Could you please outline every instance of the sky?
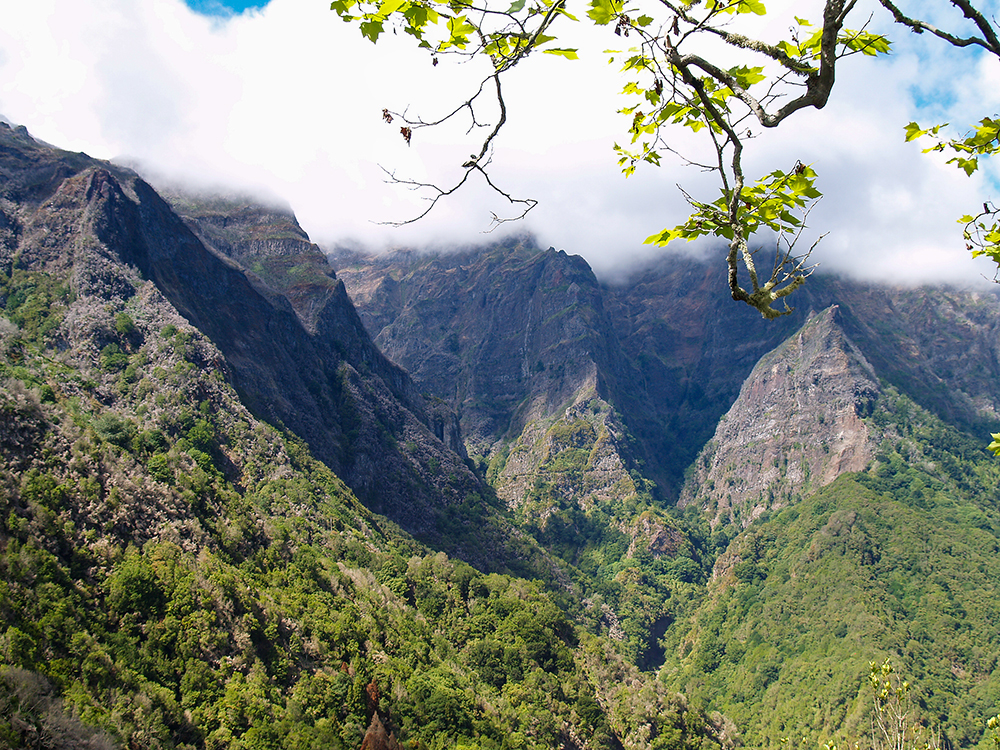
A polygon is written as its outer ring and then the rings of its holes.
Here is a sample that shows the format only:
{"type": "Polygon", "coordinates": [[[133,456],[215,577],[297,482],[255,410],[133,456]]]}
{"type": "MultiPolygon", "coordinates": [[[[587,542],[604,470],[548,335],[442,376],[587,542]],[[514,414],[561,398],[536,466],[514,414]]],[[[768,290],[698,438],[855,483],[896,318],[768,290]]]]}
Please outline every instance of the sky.
{"type": "MultiPolygon", "coordinates": [[[[510,215],[511,209],[479,183],[471,185],[415,224],[397,228],[385,225],[420,214],[425,204],[415,193],[387,181],[386,175],[446,185],[479,142],[463,127],[416,130],[410,145],[382,117],[383,107],[432,120],[475,88],[486,70],[473,64],[436,66],[405,37],[386,35],[374,46],[332,12],[326,0],[277,0],[236,3],[224,0],[114,0],[0,0],[5,21],[0,31],[0,114],[48,143],[103,159],[127,159],[150,171],[204,189],[244,190],[289,204],[313,240],[328,248],[337,245],[376,250],[394,247],[461,247],[492,241],[490,212],[510,215]]],[[[800,162],[814,165],[824,197],[810,216],[805,243],[825,234],[813,256],[822,268],[876,281],[976,283],[993,273],[987,260],[971,261],[955,219],[997,196],[996,165],[971,178],[902,138],[906,122],[972,123],[997,111],[1000,65],[987,57],[943,47],[932,40],[890,29],[897,51],[887,59],[852,58],[841,62],[832,101],[821,111],[804,111],[750,143],[747,172],[759,175],[800,162]]],[[[540,201],[525,220],[496,231],[533,232],[539,243],[584,256],[606,278],[664,253],[698,251],[698,246],[672,245],[666,250],[642,244],[646,236],[682,221],[689,212],[676,185],[711,201],[718,193],[710,177],[671,158],[624,179],[611,144],[627,138],[628,119],[615,111],[630,102],[618,94],[623,83],[602,50],[622,42],[609,29],[589,30],[573,23],[565,32],[581,46],[580,61],[537,55],[505,81],[508,122],[497,141],[492,167],[495,181],[512,195],[540,201]]],[[[816,14],[819,3],[795,2],[795,15],[816,14]]],[[[776,13],[759,23],[782,23],[776,13]]],[[[686,134],[676,144],[689,148],[686,134]]]]}

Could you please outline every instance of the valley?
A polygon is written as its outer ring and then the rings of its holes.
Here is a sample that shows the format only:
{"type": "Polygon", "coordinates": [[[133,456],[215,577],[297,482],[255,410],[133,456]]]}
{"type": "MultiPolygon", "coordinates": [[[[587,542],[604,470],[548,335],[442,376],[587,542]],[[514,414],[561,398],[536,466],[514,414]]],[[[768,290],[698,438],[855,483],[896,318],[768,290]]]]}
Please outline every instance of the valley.
{"type": "Polygon", "coordinates": [[[373,257],[313,244],[287,207],[149,183],[129,169],[41,144],[23,129],[0,124],[0,630],[0,743],[8,746],[170,748],[775,748],[872,743],[869,665],[888,659],[912,685],[909,721],[938,733],[943,747],[988,747],[987,719],[999,712],[1000,467],[985,447],[1000,410],[1000,299],[995,289],[893,288],[816,274],[800,292],[794,313],[770,323],[724,296],[724,264],[669,256],[615,284],[598,279],[584,259],[519,236],[446,254],[402,250],[373,257]]]}

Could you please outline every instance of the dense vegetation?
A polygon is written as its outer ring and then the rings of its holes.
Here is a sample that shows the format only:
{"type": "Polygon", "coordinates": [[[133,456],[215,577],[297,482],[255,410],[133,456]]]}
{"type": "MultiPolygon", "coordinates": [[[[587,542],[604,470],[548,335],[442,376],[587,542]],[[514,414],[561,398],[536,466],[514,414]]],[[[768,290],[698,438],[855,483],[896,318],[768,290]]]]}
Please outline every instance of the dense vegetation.
{"type": "Polygon", "coordinates": [[[982,445],[955,431],[890,388],[871,418],[899,430],[896,440],[885,440],[872,472],[845,476],[795,505],[758,520],[738,537],[716,565],[716,574],[693,628],[668,633],[669,647],[683,657],[660,673],[667,683],[710,700],[740,727],[749,745],[776,747],[789,743],[808,747],[820,742],[848,743],[868,734],[871,703],[865,683],[868,664],[891,657],[913,685],[914,714],[952,747],[972,747],[982,738],[986,718],[997,712],[1000,690],[996,669],[1000,646],[1000,607],[996,595],[1000,582],[1000,512],[996,506],[1000,472],[982,445]]]}
{"type": "Polygon", "coordinates": [[[212,344],[171,312],[149,285],[129,271],[127,298],[75,298],[56,277],[22,271],[15,261],[0,290],[5,309],[0,370],[2,525],[0,529],[0,654],[2,660],[0,741],[9,745],[119,742],[130,747],[359,748],[368,730],[382,724],[410,747],[617,747],[657,736],[691,749],[720,744],[722,724],[637,671],[603,632],[601,602],[584,602],[535,582],[478,571],[425,549],[359,505],[348,489],[295,438],[259,421],[241,407],[212,344]],[[87,325],[62,326],[68,316],[87,325]]]}

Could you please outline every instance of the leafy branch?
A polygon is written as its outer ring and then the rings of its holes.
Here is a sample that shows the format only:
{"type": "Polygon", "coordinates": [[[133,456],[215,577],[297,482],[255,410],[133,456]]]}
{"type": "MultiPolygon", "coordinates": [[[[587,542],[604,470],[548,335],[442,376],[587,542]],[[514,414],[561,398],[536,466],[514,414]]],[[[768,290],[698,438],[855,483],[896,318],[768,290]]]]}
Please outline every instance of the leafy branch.
{"type": "MultiPolygon", "coordinates": [[[[754,128],[777,128],[801,110],[825,108],[834,90],[838,62],[847,57],[887,55],[892,50],[888,38],[868,30],[870,16],[853,29],[847,23],[858,11],[857,0],[824,0],[821,14],[812,20],[796,17],[785,39],[756,39],[740,31],[740,19],[768,14],[763,0],[660,0],[652,17],[628,0],[588,0],[585,22],[612,29],[617,38],[635,38],[634,47],[612,53],[626,80],[623,93],[637,100],[619,111],[630,117],[628,145],[614,144],[623,173],[629,177],[641,163],[659,166],[664,154],[678,155],[684,163],[715,173],[721,196],[707,201],[681,190],[693,211],[684,222],[648,236],[647,242],[665,246],[674,240],[716,236],[730,243],[727,258],[730,295],[771,319],[791,311],[774,305],[801,286],[813,269],[807,262],[815,242],[806,252],[796,252],[810,208],[821,196],[813,168],[796,161],[790,170],[774,169],[756,181],[745,179],[743,159],[754,128]],[[778,237],[779,252],[770,274],[759,272],[751,245],[760,231],[778,237]],[[711,150],[709,158],[681,154],[673,134],[678,126],[700,135],[711,150]],[[720,41],[742,56],[738,65],[724,64],[701,43],[705,38],[720,41]]],[[[470,129],[487,129],[478,151],[462,164],[463,175],[449,188],[390,177],[414,189],[432,192],[427,210],[405,224],[423,217],[441,200],[461,188],[474,173],[484,176],[489,187],[528,212],[537,201],[512,198],[488,177],[494,144],[508,117],[500,78],[536,51],[576,59],[578,50],[557,46],[556,23],[582,20],[568,11],[568,0],[515,0],[506,8],[486,0],[335,0],[330,7],[374,43],[388,26],[410,35],[433,56],[488,57],[493,68],[474,93],[441,118],[426,120],[386,112],[403,120],[402,134],[408,143],[415,129],[443,124],[467,113],[470,129]],[[496,115],[484,120],[477,109],[485,98],[496,102],[496,115]]],[[[878,0],[894,22],[916,33],[928,33],[957,48],[976,46],[1000,57],[1000,41],[990,20],[968,0],[949,0],[975,28],[972,34],[946,30],[904,13],[892,0],[878,0]]],[[[907,128],[908,141],[924,135],[939,139],[929,149],[954,153],[950,161],[971,175],[981,159],[998,153],[997,121],[986,117],[974,131],[963,138],[941,139],[938,126],[925,130],[912,123],[907,128]]],[[[1000,227],[989,203],[982,214],[962,217],[966,241],[975,255],[986,255],[1000,264],[1000,227]]]]}
{"type": "MultiPolygon", "coordinates": [[[[946,162],[956,166],[970,176],[980,168],[980,160],[1000,153],[1000,119],[986,117],[974,129],[961,138],[944,138],[939,134],[948,124],[943,124],[924,129],[912,121],[905,127],[905,137],[907,142],[923,138],[929,138],[934,144],[922,150],[926,152],[942,152],[955,154],[946,162]]],[[[987,256],[999,266],[996,274],[1000,274],[1000,208],[988,201],[983,203],[983,210],[975,215],[969,214],[959,217],[958,222],[964,226],[963,233],[967,248],[974,257],[987,256]]],[[[995,274],[994,280],[1000,281],[995,274]]]]}

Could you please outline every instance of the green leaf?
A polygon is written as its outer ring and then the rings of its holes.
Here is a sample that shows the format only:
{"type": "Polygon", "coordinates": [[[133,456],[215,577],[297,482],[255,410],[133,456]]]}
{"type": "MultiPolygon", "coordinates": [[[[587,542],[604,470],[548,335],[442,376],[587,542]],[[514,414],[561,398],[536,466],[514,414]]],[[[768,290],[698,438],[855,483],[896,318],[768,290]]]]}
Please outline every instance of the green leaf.
{"type": "Polygon", "coordinates": [[[968,175],[966,176],[971,176],[978,168],[978,158],[970,158],[968,159],[960,157],[956,157],[947,161],[947,163],[954,163],[968,175]]]}
{"type": "Polygon", "coordinates": [[[790,58],[798,58],[802,53],[799,47],[794,45],[787,41],[783,40],[776,46],[790,58]]]}
{"type": "Polygon", "coordinates": [[[450,35],[448,41],[442,44],[442,49],[451,46],[463,49],[469,44],[469,35],[475,32],[476,28],[473,24],[469,23],[465,16],[458,16],[449,19],[447,25],[448,30],[450,35]]]}
{"type": "Polygon", "coordinates": [[[507,11],[506,10],[507,14],[514,14],[520,12],[524,8],[526,0],[515,0],[507,11]]]}
{"type": "Polygon", "coordinates": [[[837,41],[853,51],[862,53],[867,56],[875,56],[879,54],[886,54],[890,52],[891,43],[885,36],[865,31],[855,31],[844,29],[837,41]]]}
{"type": "Polygon", "coordinates": [[[763,16],[767,13],[766,8],[763,3],[758,0],[739,0],[737,7],[737,14],[752,13],[756,15],[763,16]]]}
{"type": "Polygon", "coordinates": [[[402,6],[406,4],[407,0],[383,0],[378,9],[377,15],[384,19],[401,8],[402,6]]]}
{"type": "Polygon", "coordinates": [[[419,38],[419,32],[429,24],[433,24],[437,23],[440,17],[437,11],[432,8],[416,3],[411,3],[404,9],[403,14],[409,24],[410,30],[419,38]]]}
{"type": "Polygon", "coordinates": [[[672,229],[664,229],[662,232],[651,235],[644,240],[642,244],[655,244],[659,246],[665,246],[674,239],[678,239],[680,235],[676,228],[672,229]]]}
{"type": "Polygon", "coordinates": [[[331,4],[330,8],[342,17],[349,15],[350,9],[356,4],[355,0],[334,0],[331,4]]]}
{"type": "Polygon", "coordinates": [[[743,89],[747,89],[751,86],[764,80],[766,76],[763,73],[763,67],[757,67],[737,66],[726,71],[736,80],[743,89]]]}
{"type": "Polygon", "coordinates": [[[590,5],[590,9],[587,13],[588,17],[592,19],[597,25],[607,25],[615,18],[617,11],[613,0],[591,0],[590,5]]]}
{"type": "Polygon", "coordinates": [[[994,453],[995,456],[1000,457],[1000,433],[992,433],[991,436],[993,440],[987,447],[987,449],[994,453]]]}
{"type": "Polygon", "coordinates": [[[360,25],[360,29],[363,36],[369,39],[372,43],[376,43],[378,38],[383,33],[383,23],[380,21],[362,21],[360,25]]]}
{"type": "Polygon", "coordinates": [[[912,141],[927,133],[927,131],[920,128],[916,122],[910,122],[905,128],[905,141],[908,142],[912,141]]]}
{"type": "Polygon", "coordinates": [[[577,60],[578,58],[577,50],[571,49],[554,48],[543,50],[543,53],[562,56],[570,60],[577,60]]]}

